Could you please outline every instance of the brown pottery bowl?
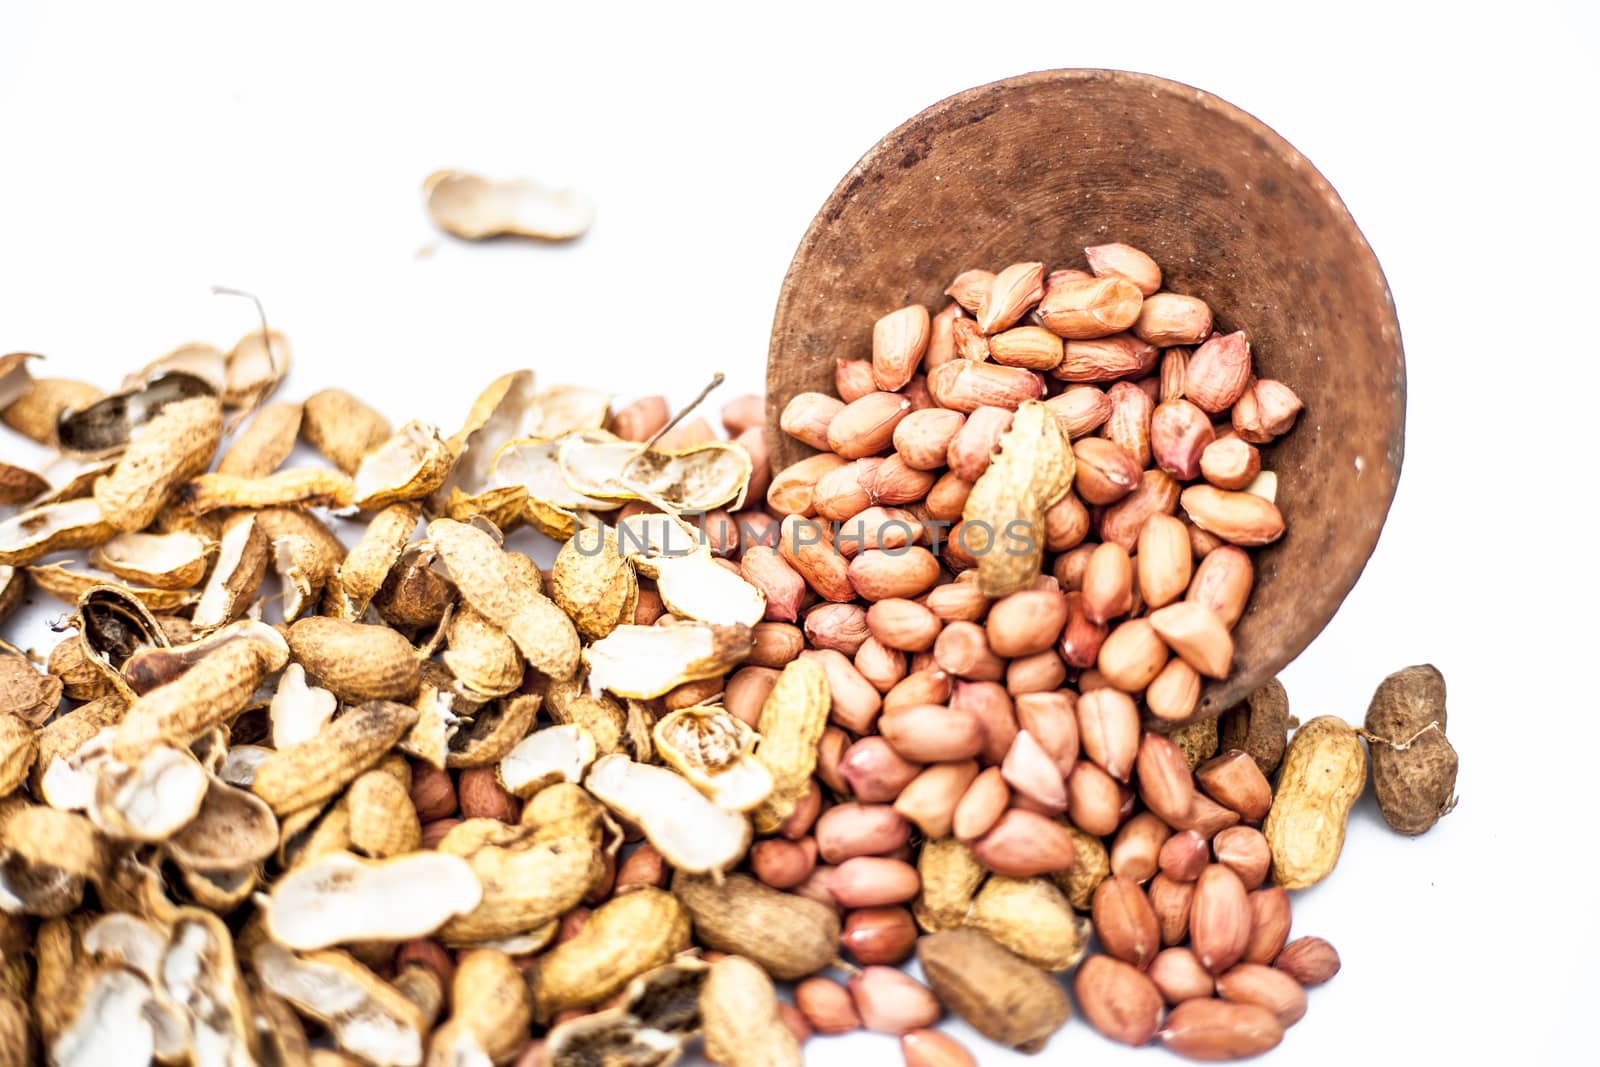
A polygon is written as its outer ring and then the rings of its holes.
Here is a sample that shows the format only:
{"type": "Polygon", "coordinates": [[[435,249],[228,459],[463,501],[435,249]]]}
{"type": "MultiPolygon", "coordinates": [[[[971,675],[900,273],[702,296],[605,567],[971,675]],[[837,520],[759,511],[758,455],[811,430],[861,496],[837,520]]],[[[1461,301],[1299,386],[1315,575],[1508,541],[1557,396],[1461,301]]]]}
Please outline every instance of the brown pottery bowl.
{"type": "Polygon", "coordinates": [[[1374,254],[1333,188],[1301,154],[1259,120],[1204,91],[1148,75],[1097,69],[1035,72],[969,90],[932,105],[878,142],[839,183],[804,235],[781,288],[771,337],[767,379],[768,434],[774,471],[811,452],[778,429],[778,413],[798,391],[834,392],[835,360],[869,356],[872,325],[879,316],[910,302],[941,308],[947,282],[964,269],[1040,259],[1049,269],[1083,265],[1083,247],[1117,240],[1144,249],[1160,263],[1168,290],[1200,296],[1213,308],[1218,330],[1247,330],[1260,376],[1285,380],[1306,403],[1293,432],[1263,450],[1263,469],[1275,470],[1287,534],[1255,555],[1257,578],[1249,608],[1236,630],[1233,675],[1207,687],[1196,715],[1213,715],[1239,701],[1298,655],[1333,616],[1373,551],[1396,487],[1403,451],[1405,372],[1399,328],[1387,284],[1374,254]]]}

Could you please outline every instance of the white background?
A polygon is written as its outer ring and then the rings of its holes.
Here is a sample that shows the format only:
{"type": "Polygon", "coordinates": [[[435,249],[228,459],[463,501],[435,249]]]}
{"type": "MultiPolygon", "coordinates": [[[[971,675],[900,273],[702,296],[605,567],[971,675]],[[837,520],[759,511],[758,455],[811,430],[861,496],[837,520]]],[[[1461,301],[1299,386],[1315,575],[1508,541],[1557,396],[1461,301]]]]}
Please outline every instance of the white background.
{"type": "MultiPolygon", "coordinates": [[[[1590,1062],[1599,926],[1593,896],[1596,764],[1595,373],[1596,6],[1353,4],[748,4],[681,14],[664,6],[572,5],[28,4],[8,0],[0,10],[0,349],[47,352],[48,372],[114,385],[123,373],[186,339],[228,343],[254,323],[247,304],[207,295],[213,283],[253,289],[294,343],[296,366],[282,396],[347,385],[398,419],[421,415],[453,428],[476,390],[505,369],[687,400],[714,368],[758,389],[777,284],[813,211],[871,142],[924,106],[961,89],[1035,68],[1096,65],[1149,71],[1201,86],[1258,115],[1303,151],[1338,188],[1377,252],[1394,290],[1409,358],[1409,433],[1400,491],[1376,555],[1337,619],[1284,676],[1296,713],[1361,719],[1373,686],[1393,668],[1431,660],[1450,681],[1450,736],[1461,755],[1460,808],[1418,841],[1390,834],[1369,797],[1356,810],[1341,866],[1325,884],[1295,897],[1296,932],[1329,936],[1346,962],[1268,1063],[1302,1065],[1471,1061],[1590,1062]],[[435,236],[420,209],[420,180],[442,165],[574,183],[599,204],[595,229],[573,246],[463,245],[435,236]]],[[[897,1063],[891,1039],[860,1036],[809,1045],[812,1064],[897,1063]]],[[[1040,1061],[1132,1062],[1075,1020],[1040,1061]]],[[[974,1040],[982,1064],[1023,1061],[974,1040]]],[[[0,444],[7,459],[33,455],[9,434],[0,444]]]]}

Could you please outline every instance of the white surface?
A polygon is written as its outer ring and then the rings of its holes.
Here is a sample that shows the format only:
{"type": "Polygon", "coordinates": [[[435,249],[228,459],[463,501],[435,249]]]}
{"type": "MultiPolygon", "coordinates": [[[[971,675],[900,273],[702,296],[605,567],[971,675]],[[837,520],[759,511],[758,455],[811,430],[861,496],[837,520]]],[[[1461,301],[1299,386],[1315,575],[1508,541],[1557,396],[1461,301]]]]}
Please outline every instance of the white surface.
{"type": "MultiPolygon", "coordinates": [[[[112,384],[127,370],[191,337],[226,344],[254,324],[247,304],[207,295],[212,283],[253,289],[295,344],[296,368],[282,396],[348,385],[394,416],[456,422],[480,386],[509,367],[687,400],[714,368],[729,372],[731,393],[759,386],[773,298],[796,241],[833,184],[874,140],[925,105],[968,86],[1044,66],[1109,66],[1151,71],[1208,89],[1261,117],[1303,151],[1338,188],[1378,253],[1398,304],[1409,360],[1409,435],[1400,492],[1376,555],[1336,621],[1284,676],[1296,712],[1361,718],[1373,686],[1392,668],[1431,660],[1450,681],[1450,736],[1462,756],[1459,810],[1418,841],[1390,834],[1369,798],[1360,805],[1336,875],[1295,899],[1295,932],[1327,935],[1343,952],[1344,973],[1310,997],[1310,1012],[1266,1062],[1292,1065],[1461,1061],[1593,1062],[1582,1018],[1594,1008],[1597,919],[1587,886],[1596,760],[1593,479],[1596,384],[1593,298],[1596,15],[1594,5],[1546,6],[1341,5],[1051,4],[742,5],[711,13],[458,5],[50,5],[9,2],[0,17],[0,346],[49,353],[49,372],[112,384]],[[598,202],[595,230],[570,248],[440,241],[419,208],[421,178],[447,165],[576,183],[598,202]]],[[[810,1062],[833,1065],[899,1062],[889,1038],[860,1036],[810,1045],[810,1062]]],[[[1075,1020],[1038,1062],[1132,1062],[1075,1020]]],[[[974,1040],[982,1064],[1024,1062],[974,1040]]]]}

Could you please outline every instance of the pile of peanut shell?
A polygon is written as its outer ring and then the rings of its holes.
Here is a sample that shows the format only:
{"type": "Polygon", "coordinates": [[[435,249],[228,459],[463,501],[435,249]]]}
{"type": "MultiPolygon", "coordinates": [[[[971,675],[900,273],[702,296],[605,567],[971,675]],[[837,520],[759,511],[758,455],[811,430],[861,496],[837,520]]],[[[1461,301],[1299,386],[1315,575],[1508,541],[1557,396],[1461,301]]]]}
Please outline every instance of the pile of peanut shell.
{"type": "MultiPolygon", "coordinates": [[[[1289,939],[1286,886],[1310,884],[1331,870],[1367,762],[1356,730],[1318,719],[1287,744],[1287,700],[1272,686],[1215,722],[1141,722],[1132,697],[1069,661],[1063,618],[1037,651],[1004,644],[1030,594],[1085,595],[1069,575],[1032,575],[1001,597],[978,588],[983,558],[947,552],[907,588],[901,550],[921,539],[916,499],[865,503],[910,511],[907,542],[872,543],[889,516],[867,515],[842,588],[818,589],[810,574],[840,572],[780,533],[808,516],[805,476],[767,469],[761,398],[742,396],[722,408],[723,430],[652,397],[615,407],[609,394],[508,373],[487,387],[452,434],[417,420],[397,428],[350,393],[327,389],[298,402],[270,401],[289,368],[289,342],[262,326],[229,350],[185,344],[103,394],[91,384],[34,375],[47,364],[27,354],[0,358],[0,420],[60,457],[40,470],[0,463],[0,622],[30,595],[61,600],[63,636],[39,664],[26,648],[0,648],[0,1064],[667,1065],[698,1040],[708,1059],[733,1066],[799,1063],[807,1039],[860,1028],[897,1037],[910,1067],[972,1063],[973,1055],[933,1026],[949,1010],[998,1042],[1037,1051],[1071,1013],[1058,973],[1075,969],[1079,1010],[1108,1037],[1210,1056],[1270,1048],[1339,960],[1320,938],[1289,939]],[[285,468],[299,442],[328,463],[285,468]],[[547,572],[532,562],[546,536],[560,545],[547,572]],[[1106,787],[1079,805],[1075,779],[1106,787]],[[917,955],[926,985],[897,967],[917,955]]],[[[1420,754],[1454,778],[1441,678],[1414,669],[1384,683],[1368,723],[1380,790],[1420,833],[1447,807],[1451,788],[1410,772],[1420,754]]],[[[979,483],[1018,425],[1057,429],[1022,402],[973,472],[979,483]]]]}

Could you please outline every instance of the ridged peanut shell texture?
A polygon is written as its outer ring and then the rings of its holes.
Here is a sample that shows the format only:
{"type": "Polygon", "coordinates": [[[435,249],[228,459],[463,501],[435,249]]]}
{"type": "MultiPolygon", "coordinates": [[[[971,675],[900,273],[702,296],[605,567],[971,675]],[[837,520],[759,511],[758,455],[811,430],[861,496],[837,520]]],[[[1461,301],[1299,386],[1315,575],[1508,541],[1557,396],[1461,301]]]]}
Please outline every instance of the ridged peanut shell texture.
{"type": "Polygon", "coordinates": [[[1373,765],[1373,782],[1382,815],[1394,830],[1411,835],[1423,833],[1454,806],[1458,756],[1446,737],[1447,720],[1445,679],[1433,665],[1417,665],[1391,674],[1378,686],[1364,720],[1373,765]]]}
{"type": "Polygon", "coordinates": [[[1321,716],[1303,725],[1291,739],[1280,770],[1272,807],[1262,828],[1272,850],[1272,879],[1286,889],[1306,888],[1322,880],[1334,867],[1341,851],[1349,812],[1365,786],[1367,770],[1365,750],[1361,738],[1351,726],[1335,716],[1321,716]]]}
{"type": "Polygon", "coordinates": [[[836,363],[869,351],[871,325],[891,310],[916,302],[935,314],[948,302],[943,290],[964,271],[1043,261],[1046,271],[1081,265],[1072,251],[1109,240],[1148,252],[1162,271],[1165,289],[1203,299],[1215,312],[1217,330],[1247,332],[1259,377],[1291,383],[1307,408],[1291,434],[1262,448],[1262,467],[1279,473],[1278,502],[1290,530],[1256,555],[1257,581],[1248,611],[1233,634],[1237,652],[1231,677],[1205,686],[1196,714],[1213,715],[1240,702],[1310,643],[1352,588],[1374,546],[1395,490],[1403,453],[1405,374],[1398,322],[1380,266],[1337,194],[1305,158],[1257,119],[1202,91],[1148,75],[1097,69],[1035,72],[971,89],[934,104],[886,136],[845,175],[800,242],[779,296],[768,357],[768,436],[774,473],[807,454],[807,447],[779,432],[778,415],[796,392],[834,393],[836,363]]]}

